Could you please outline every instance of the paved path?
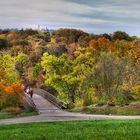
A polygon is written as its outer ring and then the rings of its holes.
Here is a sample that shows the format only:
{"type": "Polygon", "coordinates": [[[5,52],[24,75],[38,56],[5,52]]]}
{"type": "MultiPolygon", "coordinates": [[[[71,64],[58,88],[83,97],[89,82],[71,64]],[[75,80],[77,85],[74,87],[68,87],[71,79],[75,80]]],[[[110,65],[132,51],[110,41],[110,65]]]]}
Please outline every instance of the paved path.
{"type": "Polygon", "coordinates": [[[62,110],[61,110],[45,99],[39,95],[35,94],[33,97],[33,100],[40,115],[41,114],[47,114],[51,112],[62,112],[62,110]]]}
{"type": "Polygon", "coordinates": [[[0,120],[0,124],[10,124],[23,123],[36,122],[53,121],[58,121],[75,120],[86,120],[93,119],[91,120],[112,119],[140,119],[140,116],[119,116],[101,115],[92,115],[76,113],[71,113],[61,110],[53,105],[53,104],[48,101],[42,97],[38,95],[34,94],[33,99],[34,103],[35,103],[37,108],[39,112],[39,115],[27,117],[17,118],[13,118],[0,120]]]}

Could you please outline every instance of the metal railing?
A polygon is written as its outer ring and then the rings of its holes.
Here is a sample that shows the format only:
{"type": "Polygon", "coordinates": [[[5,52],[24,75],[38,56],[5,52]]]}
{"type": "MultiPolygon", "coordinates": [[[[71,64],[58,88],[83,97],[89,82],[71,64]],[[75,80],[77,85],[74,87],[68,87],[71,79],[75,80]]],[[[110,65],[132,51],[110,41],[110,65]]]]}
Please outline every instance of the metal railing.
{"type": "Polygon", "coordinates": [[[60,109],[66,109],[67,108],[65,104],[60,100],[58,99],[54,96],[48,92],[42,89],[40,89],[34,88],[34,93],[39,95],[43,97],[49,101],[53,104],[60,109]]]}
{"type": "Polygon", "coordinates": [[[31,98],[25,93],[24,99],[25,101],[25,105],[24,106],[26,110],[33,111],[37,111],[36,106],[31,98]]]}

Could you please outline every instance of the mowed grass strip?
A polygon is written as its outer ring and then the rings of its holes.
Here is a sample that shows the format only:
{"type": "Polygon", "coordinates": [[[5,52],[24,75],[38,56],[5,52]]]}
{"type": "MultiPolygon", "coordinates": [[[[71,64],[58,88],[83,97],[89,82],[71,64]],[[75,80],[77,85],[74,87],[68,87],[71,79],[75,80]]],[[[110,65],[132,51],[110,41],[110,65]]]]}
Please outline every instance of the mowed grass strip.
{"type": "Polygon", "coordinates": [[[24,124],[6,125],[0,125],[0,140],[140,140],[140,120],[96,120],[90,121],[92,120],[88,121],[75,121],[57,122],[53,122],[33,123],[24,124]]]}

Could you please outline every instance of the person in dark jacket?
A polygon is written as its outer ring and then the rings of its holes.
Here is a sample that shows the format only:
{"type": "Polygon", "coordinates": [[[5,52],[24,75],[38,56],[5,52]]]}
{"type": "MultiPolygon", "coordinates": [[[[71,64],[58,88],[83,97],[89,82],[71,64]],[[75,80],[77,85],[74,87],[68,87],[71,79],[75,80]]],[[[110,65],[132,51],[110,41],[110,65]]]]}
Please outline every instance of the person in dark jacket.
{"type": "Polygon", "coordinates": [[[31,99],[33,96],[33,90],[34,89],[30,88],[29,92],[31,99]]]}

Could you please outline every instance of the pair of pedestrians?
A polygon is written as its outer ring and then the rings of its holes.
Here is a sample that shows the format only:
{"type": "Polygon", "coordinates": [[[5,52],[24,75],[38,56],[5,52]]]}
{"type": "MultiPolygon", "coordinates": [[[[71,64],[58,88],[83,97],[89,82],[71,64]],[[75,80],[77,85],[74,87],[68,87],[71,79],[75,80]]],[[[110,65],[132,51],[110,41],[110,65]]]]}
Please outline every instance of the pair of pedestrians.
{"type": "Polygon", "coordinates": [[[33,95],[33,89],[30,87],[29,86],[26,90],[26,92],[32,99],[33,95]]]}

